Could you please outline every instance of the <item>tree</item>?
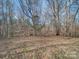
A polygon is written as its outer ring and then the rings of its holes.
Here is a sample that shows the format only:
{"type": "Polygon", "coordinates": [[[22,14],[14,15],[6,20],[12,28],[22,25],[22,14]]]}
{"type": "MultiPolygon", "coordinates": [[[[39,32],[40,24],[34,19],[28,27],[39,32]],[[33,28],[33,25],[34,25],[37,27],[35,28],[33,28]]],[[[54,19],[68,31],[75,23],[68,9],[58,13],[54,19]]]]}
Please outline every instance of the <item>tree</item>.
{"type": "Polygon", "coordinates": [[[13,36],[13,5],[11,0],[7,0],[6,2],[7,6],[7,11],[8,9],[7,14],[7,18],[9,18],[9,20],[10,30],[9,28],[10,34],[9,32],[10,36],[13,36]]]}
{"type": "Polygon", "coordinates": [[[25,15],[31,19],[32,21],[32,25],[30,26],[34,29],[35,33],[36,36],[39,28],[41,30],[43,28],[44,24],[42,25],[38,24],[41,22],[39,21],[40,17],[39,14],[41,11],[39,4],[39,1],[37,0],[18,0],[23,11],[25,15]],[[37,27],[40,26],[40,28],[37,27]],[[25,2],[27,3],[24,3],[25,2]]]}
{"type": "Polygon", "coordinates": [[[5,1],[1,0],[0,1],[0,6],[1,10],[0,8],[1,12],[0,13],[1,13],[0,17],[1,15],[1,36],[5,38],[7,35],[7,23],[6,16],[4,10],[4,6],[6,8],[4,5],[5,1]]]}
{"type": "Polygon", "coordinates": [[[53,13],[52,12],[53,16],[52,15],[53,19],[53,22],[52,20],[53,24],[53,25],[56,31],[56,35],[60,35],[60,27],[61,29],[60,25],[61,25],[59,16],[60,8],[61,1],[57,0],[47,0],[49,4],[49,6],[51,9],[53,13]]]}

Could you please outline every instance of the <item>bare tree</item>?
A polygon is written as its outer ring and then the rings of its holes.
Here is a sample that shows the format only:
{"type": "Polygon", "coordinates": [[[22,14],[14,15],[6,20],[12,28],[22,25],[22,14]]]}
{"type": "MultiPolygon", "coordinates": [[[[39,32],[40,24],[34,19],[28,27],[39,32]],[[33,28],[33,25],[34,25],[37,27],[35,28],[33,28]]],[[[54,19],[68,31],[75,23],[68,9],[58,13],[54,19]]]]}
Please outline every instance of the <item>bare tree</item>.
{"type": "Polygon", "coordinates": [[[49,2],[49,6],[51,9],[53,13],[52,12],[53,16],[53,22],[52,20],[53,24],[53,25],[56,30],[56,35],[60,35],[60,27],[61,29],[60,25],[61,25],[59,16],[60,8],[61,1],[57,0],[46,0],[49,2]]]}
{"type": "Polygon", "coordinates": [[[18,0],[23,11],[25,15],[31,19],[32,21],[32,25],[31,26],[34,30],[35,31],[35,35],[38,35],[36,34],[38,30],[39,32],[39,29],[41,30],[44,25],[39,25],[39,20],[40,18],[39,13],[41,12],[39,6],[38,0],[25,0],[21,1],[23,0],[18,0]],[[24,3],[25,2],[27,3],[24,3]],[[39,9],[38,10],[38,8],[39,8],[39,9]],[[39,26],[40,26],[41,27],[39,27],[39,26]]]}

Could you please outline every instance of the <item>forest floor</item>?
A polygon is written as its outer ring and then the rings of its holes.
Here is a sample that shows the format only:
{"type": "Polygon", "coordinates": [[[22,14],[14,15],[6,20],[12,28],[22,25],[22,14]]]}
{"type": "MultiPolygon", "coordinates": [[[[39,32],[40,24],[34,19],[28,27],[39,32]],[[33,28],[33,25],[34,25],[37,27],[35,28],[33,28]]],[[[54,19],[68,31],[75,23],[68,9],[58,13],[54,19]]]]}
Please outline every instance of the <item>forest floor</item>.
{"type": "MultiPolygon", "coordinates": [[[[74,50],[75,48],[79,51],[79,38],[66,37],[58,36],[44,37],[40,37],[32,36],[30,37],[19,37],[18,39],[18,37],[10,39],[6,40],[8,39],[2,40],[0,42],[0,58],[4,57],[6,54],[10,53],[11,54],[15,54],[15,52],[18,53],[20,53],[24,51],[29,52],[33,50],[37,50],[38,49],[52,47],[56,47],[60,49],[61,47],[64,51],[66,46],[67,48],[72,49],[72,46],[74,50]],[[77,47],[78,48],[76,48],[76,47],[77,47]]],[[[78,53],[78,52],[77,51],[77,53],[78,53]]]]}

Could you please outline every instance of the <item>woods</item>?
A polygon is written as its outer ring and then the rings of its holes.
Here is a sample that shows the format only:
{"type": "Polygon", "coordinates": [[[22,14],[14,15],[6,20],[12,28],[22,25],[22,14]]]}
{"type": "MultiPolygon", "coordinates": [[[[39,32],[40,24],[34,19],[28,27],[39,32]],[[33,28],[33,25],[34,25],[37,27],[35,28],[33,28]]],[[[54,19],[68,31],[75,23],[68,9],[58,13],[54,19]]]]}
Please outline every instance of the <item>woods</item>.
{"type": "Polygon", "coordinates": [[[0,30],[1,34],[0,33],[1,37],[5,38],[8,37],[11,32],[13,32],[12,29],[12,25],[13,21],[12,20],[13,16],[12,13],[13,15],[12,8],[12,2],[9,0],[5,0],[7,1],[0,0],[0,12],[1,10],[0,15],[1,13],[0,19],[1,23],[0,24],[1,24],[0,28],[1,32],[0,30]],[[9,32],[10,32],[10,33],[9,34],[9,32]]]}
{"type": "Polygon", "coordinates": [[[16,32],[17,33],[19,34],[20,32],[20,36],[22,34],[24,36],[33,35],[38,36],[36,35],[40,36],[38,35],[45,35],[43,36],[47,35],[49,36],[51,31],[51,34],[52,32],[51,36],[55,35],[59,36],[57,35],[68,36],[79,36],[79,29],[78,31],[79,27],[79,0],[66,0],[68,1],[64,0],[66,1],[60,0],[44,0],[46,1],[38,0],[17,0],[18,4],[17,3],[15,7],[14,3],[16,2],[9,0],[0,0],[0,36],[4,38],[9,37],[16,36],[16,32]],[[41,6],[45,5],[44,6],[44,7],[41,6]]]}

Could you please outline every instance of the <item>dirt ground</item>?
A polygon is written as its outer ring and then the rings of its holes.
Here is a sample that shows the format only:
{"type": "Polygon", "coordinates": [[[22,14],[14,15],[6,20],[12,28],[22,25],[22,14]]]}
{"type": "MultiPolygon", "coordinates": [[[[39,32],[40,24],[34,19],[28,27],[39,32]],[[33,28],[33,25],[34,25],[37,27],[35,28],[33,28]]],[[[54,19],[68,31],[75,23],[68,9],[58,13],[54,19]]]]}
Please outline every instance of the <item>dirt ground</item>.
{"type": "MultiPolygon", "coordinates": [[[[53,46],[51,47],[55,46],[59,46],[57,47],[64,45],[65,46],[74,45],[72,44],[76,45],[77,47],[76,43],[77,45],[79,42],[79,38],[75,38],[67,37],[58,36],[44,37],[40,37],[33,36],[29,37],[17,37],[10,39],[1,40],[0,43],[0,56],[6,55],[8,52],[16,51],[18,53],[22,52],[24,49],[25,48],[27,48],[27,51],[30,51],[35,49],[39,49],[45,47],[50,47],[53,46]]],[[[14,54],[14,53],[13,52],[13,54],[14,54]]]]}

